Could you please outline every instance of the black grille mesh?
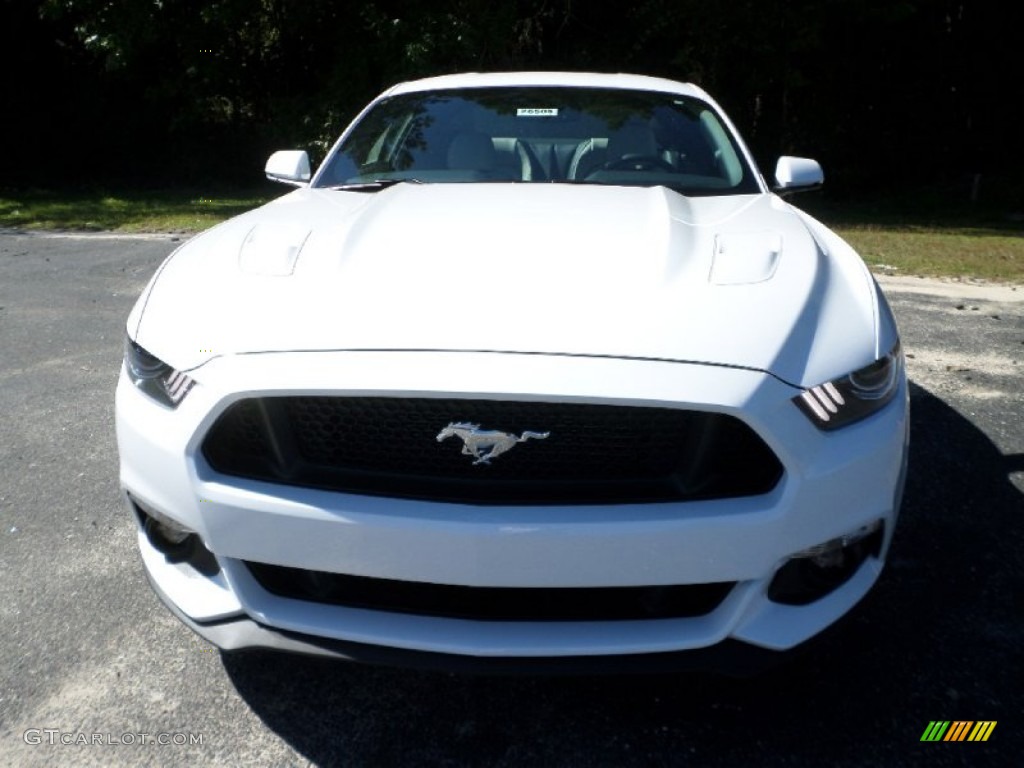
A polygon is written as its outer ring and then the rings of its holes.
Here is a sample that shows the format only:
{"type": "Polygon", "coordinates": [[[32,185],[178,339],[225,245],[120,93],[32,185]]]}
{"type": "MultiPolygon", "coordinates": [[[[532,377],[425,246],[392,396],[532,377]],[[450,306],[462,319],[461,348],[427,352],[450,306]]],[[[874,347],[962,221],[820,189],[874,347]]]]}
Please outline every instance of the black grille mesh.
{"type": "Polygon", "coordinates": [[[264,589],[279,596],[293,599],[374,610],[467,619],[503,621],[602,621],[692,617],[706,615],[716,608],[735,585],[730,583],[633,587],[551,588],[473,587],[398,581],[306,570],[246,561],[247,567],[264,589]]]}
{"type": "Polygon", "coordinates": [[[230,406],[213,425],[202,446],[206,459],[217,472],[267,481],[357,493],[475,503],[614,503],[721,498],[767,493],[781,477],[782,467],[763,441],[743,422],[723,414],[660,408],[538,402],[411,398],[299,396],[245,399],[230,406]],[[479,424],[481,429],[521,435],[525,432],[548,433],[547,439],[534,438],[520,443],[488,464],[474,464],[474,457],[462,453],[463,442],[457,435],[438,443],[440,431],[452,422],[479,424]]]}

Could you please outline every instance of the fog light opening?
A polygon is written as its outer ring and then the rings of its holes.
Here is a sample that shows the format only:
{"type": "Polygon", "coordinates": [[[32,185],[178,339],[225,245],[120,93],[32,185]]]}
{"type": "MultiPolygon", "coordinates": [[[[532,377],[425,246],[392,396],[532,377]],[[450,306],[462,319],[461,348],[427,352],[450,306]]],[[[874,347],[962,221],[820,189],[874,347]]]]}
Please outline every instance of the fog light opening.
{"type": "Polygon", "coordinates": [[[168,559],[169,563],[188,561],[193,552],[194,545],[197,539],[195,533],[175,524],[165,522],[145,513],[143,527],[149,542],[168,559]]]}
{"type": "Polygon", "coordinates": [[[136,499],[132,498],[131,502],[149,543],[166,558],[169,563],[187,563],[200,573],[208,577],[215,575],[219,572],[220,568],[215,556],[204,545],[196,532],[189,529],[165,515],[139,503],[136,499]]]}
{"type": "Polygon", "coordinates": [[[869,556],[877,556],[881,550],[884,529],[882,521],[878,520],[851,533],[795,553],[776,573],[767,591],[768,598],[774,602],[791,605],[806,605],[827,595],[848,581],[869,556]]]}

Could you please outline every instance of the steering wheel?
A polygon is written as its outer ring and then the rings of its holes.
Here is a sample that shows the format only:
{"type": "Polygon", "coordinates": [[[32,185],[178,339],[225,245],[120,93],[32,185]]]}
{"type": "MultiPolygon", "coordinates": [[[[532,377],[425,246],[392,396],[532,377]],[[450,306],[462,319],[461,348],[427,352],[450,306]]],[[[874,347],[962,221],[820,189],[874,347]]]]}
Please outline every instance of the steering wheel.
{"type": "Polygon", "coordinates": [[[620,158],[608,162],[603,165],[603,170],[622,171],[652,171],[656,170],[675,173],[676,169],[664,159],[656,155],[641,155],[626,155],[620,158]]]}

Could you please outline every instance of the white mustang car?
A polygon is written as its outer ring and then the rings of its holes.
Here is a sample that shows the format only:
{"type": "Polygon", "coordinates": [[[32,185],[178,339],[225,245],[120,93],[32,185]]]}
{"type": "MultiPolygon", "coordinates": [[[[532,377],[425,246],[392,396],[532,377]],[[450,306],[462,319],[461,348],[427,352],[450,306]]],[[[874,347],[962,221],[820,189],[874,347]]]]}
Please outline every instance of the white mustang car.
{"type": "Polygon", "coordinates": [[[768,183],[726,115],[694,85],[628,75],[510,73],[449,76],[398,85],[383,93],[356,118],[312,177],[306,152],[277,152],[265,173],[299,189],[191,239],[165,260],[131,312],[116,404],[121,486],[137,527],[143,563],[156,592],[185,624],[221,649],[272,648],[384,663],[471,668],[637,669],[694,664],[730,670],[780,656],[832,624],[863,597],[878,577],[892,537],[902,494],[908,436],[907,386],[894,316],[863,262],[843,240],[779,196],[824,181],[814,160],[783,156],[768,183]]]}

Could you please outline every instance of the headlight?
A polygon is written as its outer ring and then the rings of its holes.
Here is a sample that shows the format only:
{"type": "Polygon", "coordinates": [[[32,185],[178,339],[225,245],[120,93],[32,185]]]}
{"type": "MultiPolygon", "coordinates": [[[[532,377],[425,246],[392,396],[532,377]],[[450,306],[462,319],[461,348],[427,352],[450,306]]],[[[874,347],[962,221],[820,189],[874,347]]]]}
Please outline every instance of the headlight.
{"type": "Polygon", "coordinates": [[[821,430],[835,430],[862,419],[881,409],[892,400],[898,390],[903,358],[899,343],[888,354],[870,364],[847,375],[808,389],[795,398],[794,402],[821,430]]]}
{"type": "Polygon", "coordinates": [[[177,407],[195,384],[194,380],[184,373],[174,369],[151,354],[126,336],[124,357],[126,369],[133,383],[141,390],[161,404],[173,408],[177,407]]]}

